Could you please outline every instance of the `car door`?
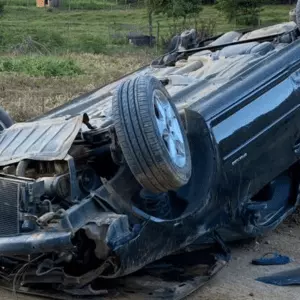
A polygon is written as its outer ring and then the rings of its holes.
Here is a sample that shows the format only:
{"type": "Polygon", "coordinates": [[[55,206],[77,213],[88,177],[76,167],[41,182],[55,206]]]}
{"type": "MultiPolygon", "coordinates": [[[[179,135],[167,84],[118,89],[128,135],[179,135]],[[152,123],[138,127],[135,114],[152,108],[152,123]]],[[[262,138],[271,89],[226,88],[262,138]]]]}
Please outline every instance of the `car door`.
{"type": "Polygon", "coordinates": [[[214,137],[218,146],[223,165],[225,176],[228,180],[227,185],[229,189],[234,190],[237,194],[237,198],[250,196],[255,194],[266,184],[292,165],[297,159],[297,155],[295,155],[295,147],[300,149],[300,94],[299,90],[300,82],[300,71],[296,70],[279,82],[270,83],[269,88],[252,98],[246,98],[239,104],[238,108],[233,111],[220,121],[212,121],[211,124],[214,137]]]}

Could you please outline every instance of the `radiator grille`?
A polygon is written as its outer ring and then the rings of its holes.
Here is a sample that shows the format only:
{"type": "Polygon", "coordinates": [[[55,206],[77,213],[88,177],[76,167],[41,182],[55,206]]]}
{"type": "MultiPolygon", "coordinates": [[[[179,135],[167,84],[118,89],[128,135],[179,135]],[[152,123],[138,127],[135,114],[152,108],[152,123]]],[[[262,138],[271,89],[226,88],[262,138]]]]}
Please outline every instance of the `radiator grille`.
{"type": "Polygon", "coordinates": [[[3,236],[15,235],[19,234],[19,183],[6,180],[0,179],[0,237],[3,236]]]}

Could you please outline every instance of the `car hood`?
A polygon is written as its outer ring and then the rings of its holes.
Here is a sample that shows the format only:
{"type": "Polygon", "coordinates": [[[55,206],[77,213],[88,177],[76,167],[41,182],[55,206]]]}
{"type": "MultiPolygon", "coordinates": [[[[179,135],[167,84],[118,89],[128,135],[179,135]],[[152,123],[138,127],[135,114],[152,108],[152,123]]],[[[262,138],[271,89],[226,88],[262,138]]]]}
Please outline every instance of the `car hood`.
{"type": "Polygon", "coordinates": [[[64,117],[57,118],[32,122],[17,123],[0,133],[0,166],[2,166],[18,162],[25,159],[44,160],[62,160],[66,157],[71,146],[82,125],[82,116],[80,115],[67,119],[64,117]]]}

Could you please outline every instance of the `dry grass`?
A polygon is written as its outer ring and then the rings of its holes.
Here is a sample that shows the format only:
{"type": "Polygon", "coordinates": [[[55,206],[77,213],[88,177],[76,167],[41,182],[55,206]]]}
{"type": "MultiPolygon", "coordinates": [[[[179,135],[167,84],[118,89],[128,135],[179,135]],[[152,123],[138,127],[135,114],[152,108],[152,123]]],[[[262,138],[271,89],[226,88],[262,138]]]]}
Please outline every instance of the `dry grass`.
{"type": "Polygon", "coordinates": [[[0,105],[9,112],[15,121],[24,121],[41,114],[70,100],[79,95],[94,89],[100,86],[108,83],[134,70],[143,65],[150,63],[151,55],[145,52],[139,52],[135,53],[129,53],[122,55],[115,55],[111,56],[101,55],[84,54],[78,55],[74,54],[63,57],[73,59],[84,71],[83,75],[68,77],[53,78],[33,77],[23,74],[9,73],[0,73],[0,105]]]}

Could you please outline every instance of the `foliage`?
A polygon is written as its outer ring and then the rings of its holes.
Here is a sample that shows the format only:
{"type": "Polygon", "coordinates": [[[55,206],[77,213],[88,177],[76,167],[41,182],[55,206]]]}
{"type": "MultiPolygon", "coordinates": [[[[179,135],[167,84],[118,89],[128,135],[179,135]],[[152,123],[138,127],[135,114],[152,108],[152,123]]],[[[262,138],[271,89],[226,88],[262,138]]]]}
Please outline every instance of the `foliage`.
{"type": "Polygon", "coordinates": [[[74,61],[70,59],[62,59],[54,57],[41,56],[27,57],[0,57],[0,72],[11,72],[22,73],[32,76],[57,77],[62,76],[72,76],[82,74],[82,70],[78,67],[74,61]]]}
{"type": "Polygon", "coordinates": [[[197,16],[202,9],[201,2],[201,0],[164,0],[160,1],[156,1],[159,3],[154,3],[155,7],[154,6],[154,11],[157,13],[161,13],[165,15],[169,18],[171,18],[176,19],[181,17],[185,19],[189,16],[197,16]]]}
{"type": "Polygon", "coordinates": [[[149,35],[152,36],[152,32],[153,14],[161,14],[165,15],[169,18],[173,18],[173,20],[177,19],[181,17],[183,18],[185,23],[188,16],[192,16],[196,18],[202,9],[201,0],[145,0],[145,2],[148,14],[148,22],[150,30],[149,31],[149,35]]]}
{"type": "Polygon", "coordinates": [[[239,25],[258,25],[259,17],[264,0],[217,0],[217,9],[223,13],[226,17],[229,22],[235,21],[239,25]]]}

